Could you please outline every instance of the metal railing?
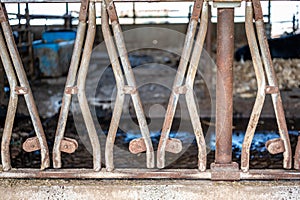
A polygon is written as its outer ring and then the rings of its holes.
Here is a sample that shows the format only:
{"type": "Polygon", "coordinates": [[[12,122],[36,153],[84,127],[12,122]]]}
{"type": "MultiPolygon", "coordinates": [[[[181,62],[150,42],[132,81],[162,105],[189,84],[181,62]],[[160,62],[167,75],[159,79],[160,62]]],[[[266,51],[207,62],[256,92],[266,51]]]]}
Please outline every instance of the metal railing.
{"type": "Polygon", "coordinates": [[[85,92],[85,84],[96,30],[95,17],[96,1],[82,0],[75,44],[63,96],[53,149],[53,169],[49,169],[50,163],[48,146],[35,103],[20,57],[15,44],[5,8],[5,3],[10,1],[2,1],[0,8],[1,31],[0,38],[0,54],[9,83],[11,91],[1,146],[1,154],[3,170],[0,177],[19,178],[177,178],[227,180],[254,179],[300,179],[300,158],[300,137],[296,149],[294,164],[296,170],[292,170],[292,153],[280,94],[270,55],[263,25],[263,16],[259,0],[248,1],[246,5],[246,29],[258,85],[257,95],[242,147],[241,168],[232,159],[233,75],[232,71],[233,61],[234,7],[239,5],[239,1],[235,2],[219,0],[213,1],[218,8],[217,47],[217,69],[216,104],[216,145],[215,162],[211,164],[210,169],[206,169],[206,146],[199,116],[193,94],[194,81],[207,30],[208,14],[208,0],[195,0],[180,61],[173,85],[157,151],[157,169],[149,169],[155,167],[155,156],[147,124],[132,68],[130,64],[120,24],[113,0],[103,0],[101,6],[103,35],[111,62],[117,86],[117,95],[105,147],[105,159],[106,169],[101,169],[101,155],[100,144],[88,104],[85,92]],[[290,170],[249,170],[250,145],[252,141],[265,98],[267,94],[271,95],[276,116],[280,138],[266,142],[269,153],[283,153],[283,167],[290,170]],[[113,148],[126,93],[132,98],[142,137],[129,142],[129,150],[133,153],[146,152],[147,169],[114,169],[113,148]],[[164,169],[166,156],[165,152],[178,153],[182,150],[182,145],[180,140],[168,138],[178,101],[180,95],[184,94],[198,147],[198,169],[164,169]],[[18,96],[23,94],[35,129],[36,137],[27,139],[22,146],[26,152],[41,150],[41,169],[11,169],[10,154],[10,141],[12,133],[12,128],[18,102],[18,96]],[[72,95],[77,95],[80,108],[92,146],[93,158],[93,169],[61,169],[61,152],[73,153],[78,146],[76,140],[64,136],[72,95]],[[200,18],[201,20],[199,30],[196,35],[196,28],[200,18]],[[110,19],[114,38],[111,34],[109,24],[110,19]],[[256,33],[253,26],[253,12],[256,29],[256,33]],[[196,40],[194,47],[193,42],[195,34],[196,40]]]}

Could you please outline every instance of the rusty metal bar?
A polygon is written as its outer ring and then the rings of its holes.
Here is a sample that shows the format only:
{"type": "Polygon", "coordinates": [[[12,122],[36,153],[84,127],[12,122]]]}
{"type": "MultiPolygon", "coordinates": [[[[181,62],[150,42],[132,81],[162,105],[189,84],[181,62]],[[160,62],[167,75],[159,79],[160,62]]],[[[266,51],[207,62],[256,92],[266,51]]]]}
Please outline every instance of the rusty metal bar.
{"type": "Polygon", "coordinates": [[[128,57],[121,28],[119,24],[115,21],[112,22],[112,27],[116,41],[116,45],[119,52],[121,61],[125,74],[126,79],[129,86],[133,87],[136,92],[132,93],[131,96],[137,117],[142,136],[143,136],[146,147],[147,167],[149,168],[153,168],[155,163],[154,162],[154,152],[151,140],[149,131],[144,113],[142,105],[139,94],[137,90],[133,72],[132,71],[128,57]]]}
{"type": "MultiPolygon", "coordinates": [[[[261,53],[265,71],[269,86],[278,88],[278,84],[276,79],[276,75],[274,69],[271,57],[267,40],[265,32],[262,12],[261,5],[259,0],[253,0],[253,5],[257,35],[260,46],[261,53]]],[[[284,143],[285,150],[283,154],[284,157],[283,162],[283,167],[289,170],[292,166],[292,154],[289,137],[283,108],[281,96],[279,90],[277,91],[279,92],[271,94],[279,131],[279,134],[284,143]]]]}
{"type": "Polygon", "coordinates": [[[62,103],[59,117],[56,132],[55,140],[53,148],[53,168],[61,168],[61,157],[60,144],[63,139],[69,111],[72,95],[72,94],[68,92],[68,88],[75,86],[76,77],[81,56],[85,36],[86,28],[86,24],[88,4],[88,0],[82,0],[80,10],[79,18],[79,22],[77,30],[76,38],[70,65],[68,74],[65,87],[65,91],[62,99],[62,103]]]}
{"type": "Polygon", "coordinates": [[[241,169],[244,171],[248,171],[249,169],[250,147],[257,125],[263,106],[265,99],[265,91],[266,83],[263,66],[259,52],[259,48],[257,42],[253,22],[253,11],[251,2],[247,2],[246,7],[246,12],[245,25],[247,38],[251,53],[258,86],[256,98],[255,102],[250,118],[246,132],[242,147],[241,162],[241,169]]]}
{"type": "Polygon", "coordinates": [[[294,161],[294,168],[298,170],[300,169],[300,136],[298,136],[298,140],[295,152],[294,161]]]}
{"type": "Polygon", "coordinates": [[[89,3],[88,27],[86,39],[82,56],[81,63],[78,73],[77,83],[78,91],[78,97],[79,105],[81,109],[83,117],[88,133],[92,145],[93,155],[93,163],[94,167],[93,167],[95,171],[99,171],[101,168],[101,152],[100,145],[97,133],[89,107],[87,99],[85,93],[85,85],[90,59],[92,52],[96,31],[96,19],[95,2],[89,3]]]}
{"type": "Polygon", "coordinates": [[[112,67],[114,75],[116,80],[117,92],[114,108],[108,133],[106,141],[105,156],[106,167],[107,171],[111,171],[114,169],[113,156],[113,151],[114,143],[117,131],[121,116],[125,97],[123,90],[124,85],[125,85],[121,67],[120,63],[118,59],[118,55],[115,46],[110,30],[106,8],[105,2],[103,0],[101,8],[101,24],[103,36],[111,62],[112,67]]]}
{"type": "Polygon", "coordinates": [[[41,168],[42,170],[49,167],[50,165],[49,152],[46,139],[43,128],[41,123],[36,105],[34,101],[33,95],[23,67],[22,61],[19,54],[13,37],[11,28],[8,21],[5,5],[2,2],[0,6],[1,24],[4,35],[12,61],[14,65],[14,68],[21,86],[27,89],[27,93],[23,95],[30,115],[35,132],[40,144],[41,148],[41,168]]]}
{"type": "MultiPolygon", "coordinates": [[[[153,168],[155,163],[154,162],[154,152],[150,136],[150,133],[147,124],[142,105],[139,94],[137,90],[134,75],[129,61],[124,39],[121,28],[118,22],[118,17],[115,9],[114,2],[107,0],[106,2],[107,8],[107,12],[112,23],[112,27],[115,38],[116,45],[121,61],[125,75],[126,80],[128,85],[131,89],[130,93],[133,103],[137,117],[142,136],[146,147],[146,152],[147,168],[153,168]]],[[[114,127],[109,136],[108,145],[107,143],[108,147],[111,151],[112,147],[112,143],[115,138],[113,131],[115,132],[114,127]]],[[[121,113],[115,113],[116,119],[112,119],[111,127],[115,125],[119,120],[121,113]]],[[[111,170],[113,169],[113,164],[110,158],[108,169],[111,170]]],[[[118,99],[118,108],[121,105],[123,96],[121,99],[118,99]]],[[[112,63],[115,62],[114,58],[110,57],[112,63]]],[[[111,156],[112,152],[110,151],[106,152],[111,156]]],[[[108,48],[112,48],[115,46],[111,46],[108,48]]],[[[105,36],[110,36],[106,34],[105,36]]],[[[117,110],[113,111],[117,112],[117,110]]]]}
{"type": "MultiPolygon", "coordinates": [[[[196,169],[163,169],[159,170],[151,169],[116,169],[112,172],[108,172],[104,169],[98,172],[96,172],[90,169],[59,169],[61,170],[50,169],[42,171],[35,169],[13,169],[7,172],[0,172],[0,178],[16,178],[20,179],[29,178],[38,178],[59,179],[63,178],[74,179],[183,179],[206,180],[210,180],[212,177],[212,173],[217,173],[210,170],[204,172],[200,172],[196,169]]],[[[300,180],[300,175],[299,171],[291,170],[288,171],[284,170],[249,170],[249,172],[238,172],[240,180],[300,180]]]]}
{"type": "Polygon", "coordinates": [[[201,21],[200,26],[197,37],[194,47],[186,78],[186,85],[187,89],[186,96],[186,101],[192,124],[196,138],[198,149],[198,168],[201,172],[206,170],[206,145],[200,120],[196,104],[194,97],[194,91],[193,89],[194,81],[197,71],[201,55],[203,49],[204,41],[205,40],[208,26],[208,2],[204,2],[201,17],[201,21]]]}
{"type": "MultiPolygon", "coordinates": [[[[10,151],[9,147],[12,133],[13,125],[16,111],[18,102],[18,96],[15,92],[15,89],[18,83],[8,51],[3,37],[2,31],[0,30],[1,31],[0,36],[0,50],[1,48],[0,54],[4,69],[7,76],[8,81],[10,88],[10,95],[5,122],[2,138],[1,145],[1,151],[2,167],[4,171],[7,171],[11,169],[10,151]]],[[[0,88],[3,89],[5,88],[0,88]]]]}
{"type": "Polygon", "coordinates": [[[168,139],[175,113],[179,97],[179,93],[177,92],[178,88],[182,86],[185,74],[190,57],[193,45],[194,39],[195,34],[199,16],[202,8],[203,1],[196,1],[194,4],[192,16],[188,26],[187,32],[179,64],[176,75],[174,81],[171,95],[169,101],[165,117],[161,134],[157,152],[157,168],[165,168],[165,152],[168,139]]]}
{"type": "Polygon", "coordinates": [[[232,129],[233,107],[233,65],[234,43],[234,8],[218,8],[217,25],[217,72],[216,95],[216,143],[215,162],[218,164],[227,164],[231,163],[232,159],[232,129]]]}

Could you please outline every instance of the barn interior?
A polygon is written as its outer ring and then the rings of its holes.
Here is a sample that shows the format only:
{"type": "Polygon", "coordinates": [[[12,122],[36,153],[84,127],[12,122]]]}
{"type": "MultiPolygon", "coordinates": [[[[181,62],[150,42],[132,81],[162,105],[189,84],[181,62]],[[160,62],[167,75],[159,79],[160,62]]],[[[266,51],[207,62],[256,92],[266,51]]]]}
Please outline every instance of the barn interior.
{"type": "Polygon", "coordinates": [[[300,64],[299,1],[200,1],[123,1],[49,0],[2,0],[0,9],[1,29],[0,45],[2,50],[0,73],[0,124],[2,165],[0,191],[8,190],[5,185],[10,184],[10,189],[20,187],[18,194],[22,195],[36,186],[39,194],[35,198],[96,198],[90,194],[106,193],[101,200],[116,192],[112,199],[121,199],[124,195],[131,199],[166,199],[170,198],[199,199],[197,195],[216,198],[223,193],[232,199],[237,197],[232,185],[222,185],[218,194],[209,192],[209,187],[218,187],[214,182],[194,182],[190,180],[214,180],[221,181],[254,180],[258,182],[238,182],[236,186],[245,196],[260,199],[266,195],[270,198],[298,197],[300,183],[292,181],[300,179],[300,104],[300,64]],[[264,44],[259,39],[263,32],[269,51],[264,51],[264,44]],[[188,44],[194,45],[186,56],[182,54],[188,44]],[[48,153],[43,154],[43,133],[48,153]],[[262,7],[262,15],[257,17],[260,10],[255,7],[258,2],[262,7]],[[263,29],[259,27],[259,21],[263,19],[263,29]],[[187,69],[180,68],[185,61],[187,69]],[[88,185],[85,192],[81,185],[88,185]],[[96,182],[104,179],[112,182],[96,182]],[[272,182],[283,178],[284,182],[272,182]],[[48,187],[48,192],[43,189],[39,186],[48,187]],[[155,156],[151,162],[151,151],[155,156]],[[76,192],[73,185],[79,185],[76,192]],[[267,193],[265,187],[272,187],[267,193]],[[259,182],[266,179],[271,182],[259,182]],[[188,190],[193,185],[195,190],[188,190]]]}

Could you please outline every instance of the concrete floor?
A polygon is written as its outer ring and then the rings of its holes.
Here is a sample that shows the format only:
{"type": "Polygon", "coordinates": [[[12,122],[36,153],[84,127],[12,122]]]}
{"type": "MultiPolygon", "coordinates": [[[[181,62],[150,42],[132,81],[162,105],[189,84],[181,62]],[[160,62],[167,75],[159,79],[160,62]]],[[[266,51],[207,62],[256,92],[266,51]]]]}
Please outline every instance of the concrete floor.
{"type": "Polygon", "coordinates": [[[29,199],[33,200],[38,199],[97,199],[102,200],[106,199],[131,200],[143,199],[148,200],[165,199],[196,200],[228,199],[232,200],[237,199],[253,199],[257,200],[274,199],[300,199],[300,182],[284,181],[272,181],[268,182],[252,181],[230,182],[217,182],[203,181],[181,180],[162,180],[158,181],[150,180],[66,180],[24,180],[6,179],[0,181],[0,191],[1,199],[29,199]]]}

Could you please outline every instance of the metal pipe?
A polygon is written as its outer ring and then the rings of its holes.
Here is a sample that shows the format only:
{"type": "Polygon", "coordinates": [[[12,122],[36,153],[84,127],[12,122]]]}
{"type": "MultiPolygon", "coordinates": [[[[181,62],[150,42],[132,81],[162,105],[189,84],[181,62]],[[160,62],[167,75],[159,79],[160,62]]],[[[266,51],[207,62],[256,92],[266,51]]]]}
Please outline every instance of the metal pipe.
{"type": "Polygon", "coordinates": [[[15,91],[15,89],[18,83],[17,80],[11,61],[5,42],[3,36],[2,32],[0,30],[0,50],[1,48],[0,54],[4,69],[7,76],[8,81],[10,88],[10,95],[5,122],[2,138],[1,145],[1,151],[2,167],[4,171],[7,171],[11,169],[10,150],[10,143],[12,132],[14,121],[16,111],[18,102],[18,96],[15,91]]]}
{"type": "MultiPolygon", "coordinates": [[[[165,168],[165,150],[169,136],[177,105],[179,99],[179,95],[176,91],[178,87],[182,86],[188,62],[189,62],[191,51],[193,46],[194,38],[198,22],[198,19],[200,12],[197,11],[200,10],[201,12],[201,8],[195,9],[197,3],[195,3],[191,19],[188,26],[187,33],[185,39],[181,57],[173,85],[172,92],[170,96],[168,105],[164,121],[157,152],[157,168],[165,168]]],[[[200,1],[198,5],[202,6],[203,2],[204,1],[200,1]]]]}
{"type": "MultiPolygon", "coordinates": [[[[210,180],[213,174],[224,174],[224,171],[214,171],[208,170],[205,172],[200,172],[196,169],[163,169],[159,170],[153,169],[140,169],[127,168],[123,169],[117,169],[113,172],[108,172],[104,169],[98,172],[96,172],[90,169],[64,169],[58,170],[52,169],[41,171],[34,169],[24,169],[12,170],[8,172],[0,172],[0,178],[11,178],[22,179],[29,178],[42,179],[40,178],[49,179],[60,179],[64,178],[69,179],[182,179],[205,180],[210,180]]],[[[243,172],[237,172],[240,180],[300,180],[300,175],[299,171],[291,170],[269,169],[271,170],[251,170],[245,173],[243,172]]]]}
{"type": "Polygon", "coordinates": [[[93,167],[95,171],[99,171],[101,168],[101,153],[100,144],[91,113],[89,107],[85,92],[85,85],[89,64],[96,32],[96,19],[95,2],[90,2],[89,6],[88,27],[86,39],[82,56],[81,64],[78,73],[77,83],[78,91],[78,97],[79,105],[81,109],[83,117],[91,143],[93,152],[93,163],[94,167],[93,167]]]}
{"type": "Polygon", "coordinates": [[[233,106],[233,65],[234,43],[234,8],[218,8],[217,27],[217,66],[216,101],[216,143],[215,162],[218,164],[230,164],[232,160],[232,128],[233,106]]]}
{"type": "Polygon", "coordinates": [[[266,83],[263,66],[260,55],[253,24],[253,11],[251,2],[247,2],[246,7],[246,12],[245,25],[247,38],[251,53],[258,86],[256,98],[255,102],[250,118],[247,128],[242,147],[241,162],[241,168],[244,172],[249,170],[250,148],[257,125],[263,106],[265,99],[265,91],[266,83]]]}
{"type": "Polygon", "coordinates": [[[136,84],[133,72],[130,63],[125,45],[124,39],[123,37],[121,28],[117,21],[118,20],[116,20],[112,22],[112,28],[114,33],[116,45],[120,56],[121,61],[124,71],[128,86],[132,87],[132,88],[134,92],[130,94],[132,95],[131,96],[137,117],[142,136],[144,140],[146,146],[146,150],[147,168],[153,168],[155,164],[154,161],[154,152],[150,136],[150,133],[147,124],[142,105],[139,94],[136,87],[136,84]]]}
{"type": "Polygon", "coordinates": [[[199,63],[203,48],[204,42],[206,36],[208,24],[208,2],[204,2],[202,11],[200,27],[198,33],[193,51],[188,69],[186,80],[186,85],[187,89],[186,98],[187,105],[195,135],[197,143],[198,149],[198,167],[200,171],[205,171],[206,167],[206,145],[200,120],[196,104],[194,97],[194,91],[193,89],[194,81],[197,71],[199,63]]]}
{"type": "MultiPolygon", "coordinates": [[[[276,78],[276,73],[275,73],[269,48],[265,32],[264,25],[260,1],[258,0],[253,0],[253,5],[255,16],[255,21],[258,39],[260,46],[261,53],[265,71],[269,86],[278,88],[278,84],[276,78]]],[[[286,122],[283,108],[282,101],[279,90],[277,92],[271,94],[273,104],[277,121],[280,136],[284,143],[285,150],[283,154],[284,158],[283,163],[283,168],[290,169],[292,166],[292,154],[289,137],[286,122]]]]}
{"type": "Polygon", "coordinates": [[[108,20],[108,15],[106,9],[106,5],[103,0],[101,8],[101,24],[103,36],[107,49],[108,54],[110,59],[113,71],[116,81],[117,90],[118,90],[116,98],[113,112],[109,129],[106,141],[105,154],[106,171],[111,171],[114,169],[113,156],[113,150],[115,139],[119,124],[122,112],[122,110],[125,98],[125,94],[123,92],[124,83],[124,79],[121,68],[116,48],[110,31],[108,20]]]}
{"type": "Polygon", "coordinates": [[[73,50],[71,61],[67,78],[65,87],[65,91],[62,99],[62,103],[59,117],[57,126],[55,139],[53,149],[53,168],[61,168],[61,157],[60,144],[63,139],[69,111],[72,95],[68,92],[66,92],[68,88],[74,87],[77,73],[82,50],[85,36],[86,27],[86,23],[88,4],[88,0],[83,0],[81,3],[79,18],[79,22],[77,30],[76,38],[73,50]]]}
{"type": "Polygon", "coordinates": [[[298,140],[295,151],[294,162],[294,168],[298,170],[300,169],[300,136],[298,136],[298,140]]]}
{"type": "Polygon", "coordinates": [[[1,2],[1,11],[5,17],[1,24],[6,41],[12,61],[14,65],[14,68],[21,86],[27,89],[27,93],[24,96],[27,106],[33,125],[35,131],[41,147],[41,168],[42,170],[49,167],[50,165],[49,152],[46,139],[43,128],[41,123],[36,105],[34,101],[33,95],[23,67],[22,61],[18,52],[17,47],[14,40],[11,28],[8,21],[7,14],[5,9],[5,5],[1,2]]]}

